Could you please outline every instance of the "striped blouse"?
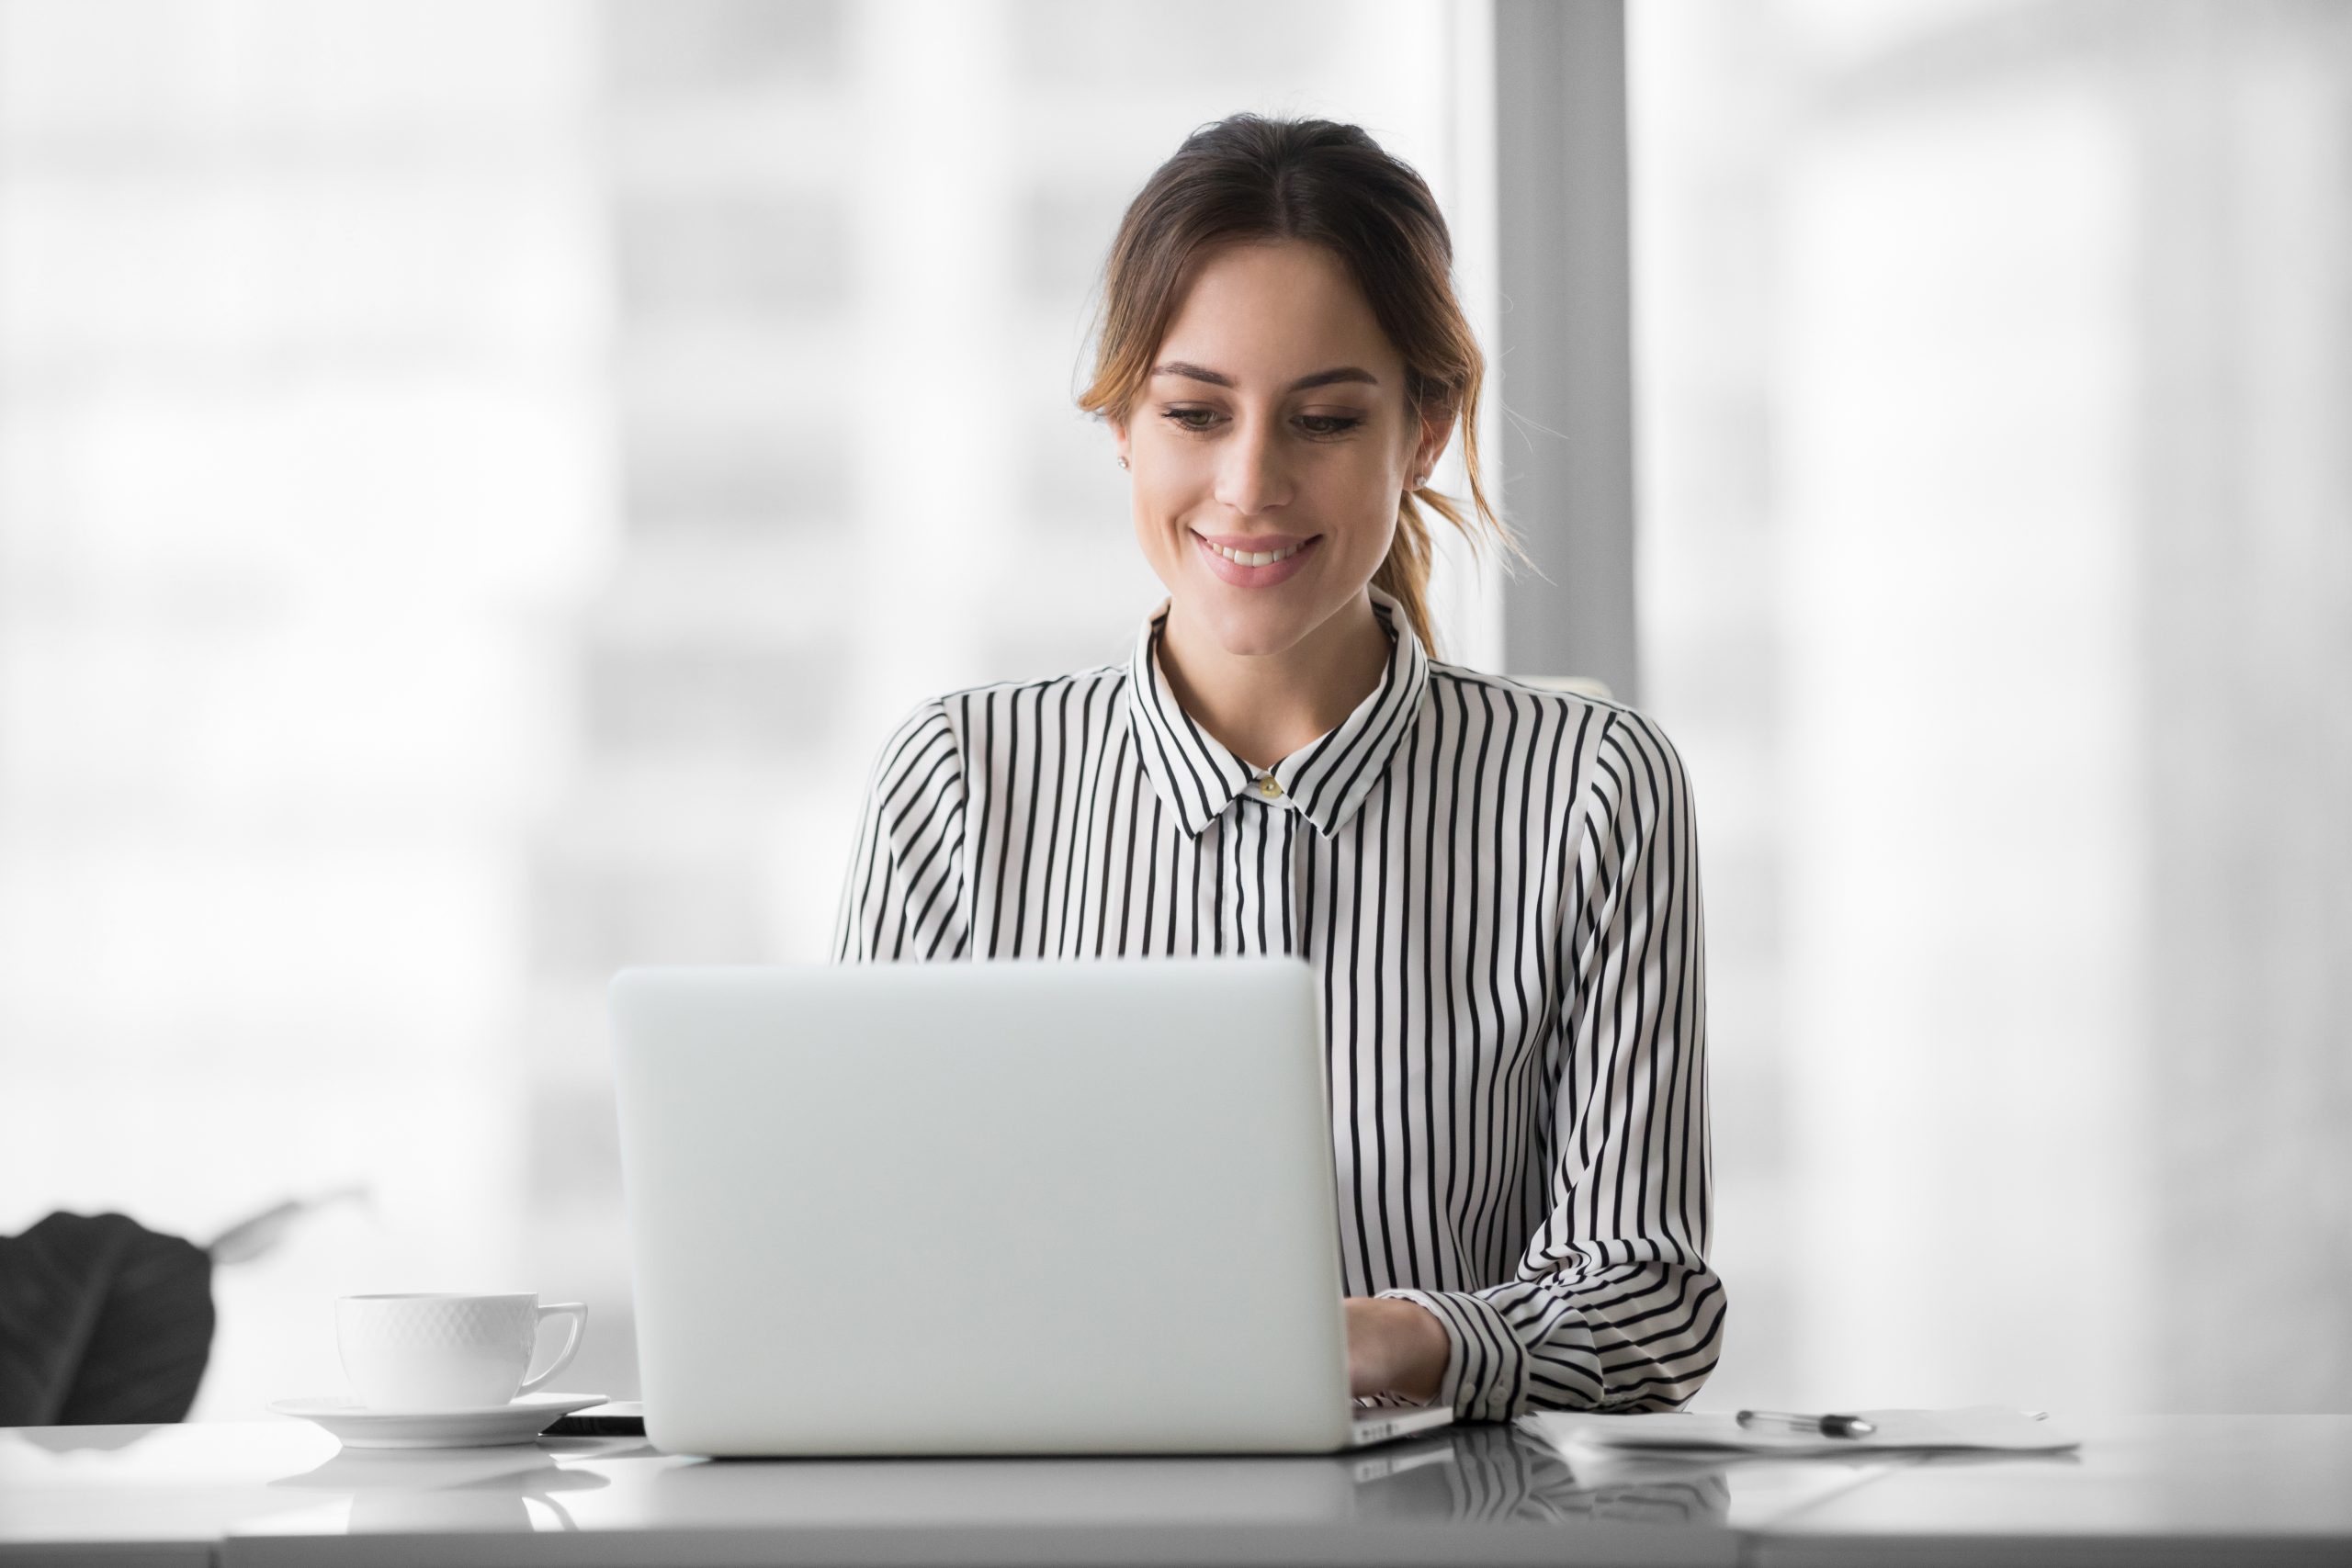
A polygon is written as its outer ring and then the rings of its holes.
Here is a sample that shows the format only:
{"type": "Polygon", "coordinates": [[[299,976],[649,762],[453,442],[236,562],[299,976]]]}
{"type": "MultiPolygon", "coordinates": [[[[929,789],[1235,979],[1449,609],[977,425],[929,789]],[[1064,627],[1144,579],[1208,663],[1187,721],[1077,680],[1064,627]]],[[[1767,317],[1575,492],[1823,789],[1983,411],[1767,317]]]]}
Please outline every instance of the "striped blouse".
{"type": "Polygon", "coordinates": [[[1452,1346],[1438,1396],[1465,1420],[1505,1420],[1532,1409],[1668,1410],[1688,1402],[1716,1363],[1726,1294],[1707,1261],[1711,1189],[1702,925],[1693,810],[1679,755],[1657,724],[1624,705],[1533,687],[1430,660],[1389,596],[1373,592],[1393,648],[1380,685],[1338,727],[1261,773],[1205,733],[1176,701],[1158,661],[1166,604],[1146,620],[1128,660],[1044,681],[979,686],[921,704],[881,748],[838,912],[836,961],[1282,953],[1307,959],[1320,978],[1347,1294],[1408,1298],[1437,1314],[1452,1346]]]}

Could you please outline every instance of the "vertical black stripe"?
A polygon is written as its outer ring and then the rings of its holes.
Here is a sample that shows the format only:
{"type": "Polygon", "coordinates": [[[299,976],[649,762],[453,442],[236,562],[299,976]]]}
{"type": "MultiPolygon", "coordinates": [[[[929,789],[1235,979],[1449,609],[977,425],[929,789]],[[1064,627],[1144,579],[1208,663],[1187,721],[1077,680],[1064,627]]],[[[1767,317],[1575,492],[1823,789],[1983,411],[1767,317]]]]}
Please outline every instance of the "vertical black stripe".
{"type": "MultiPolygon", "coordinates": [[[[1430,1060],[1427,1030],[1422,1030],[1416,1055],[1413,1025],[1416,966],[1409,961],[1408,947],[1413,933],[1414,807],[1418,791],[1419,729],[1409,733],[1401,772],[1405,787],[1403,806],[1395,819],[1398,836],[1399,887],[1397,929],[1398,960],[1393,971],[1396,994],[1398,1068],[1397,1117],[1404,1133],[1398,1150],[1400,1220],[1406,1241],[1406,1262],[1399,1279],[1418,1280],[1425,1277],[1420,1257],[1420,1236],[1432,1219],[1426,1210],[1417,1215],[1414,1201],[1418,1188],[1415,1154],[1431,1135],[1426,1101],[1430,1060]],[[1417,1108],[1410,1102],[1410,1089],[1417,1075],[1423,1085],[1424,1104],[1417,1108]]],[[[1425,983],[1417,988],[1425,998],[1429,988],[1425,983]]]]}
{"type": "MultiPolygon", "coordinates": [[[[1027,925],[1029,880],[1035,857],[1033,853],[1041,794],[1042,765],[1047,750],[1044,733],[1045,687],[1038,687],[1035,718],[1036,732],[1032,751],[1030,779],[1026,793],[1026,814],[1018,857],[1022,867],[1014,901],[1014,928],[1011,953],[1020,957],[1027,925]]],[[[1017,692],[1006,703],[1016,747],[1021,731],[1017,692]]],[[[1057,794],[1059,788],[1060,770],[1055,774],[1057,794]]],[[[1000,882],[1004,869],[1000,865],[1000,882]]]]}
{"type": "MultiPolygon", "coordinates": [[[[1460,1171],[1470,1140],[1466,1135],[1460,1100],[1460,1048],[1462,1038],[1455,1003],[1471,953],[1458,936],[1455,918],[1457,873],[1461,870],[1457,837],[1463,803],[1462,765],[1467,750],[1467,699],[1459,682],[1453,684],[1458,728],[1453,746],[1453,790],[1450,796],[1447,825],[1443,969],[1431,971],[1431,979],[1444,978],[1446,996],[1446,1119],[1448,1152],[1443,1194],[1446,1232],[1455,1238],[1455,1253],[1464,1253],[1461,1239],[1464,1217],[1459,1199],[1460,1171]]],[[[1462,1260],[1464,1270],[1476,1267],[1465,1255],[1462,1260]]]]}
{"type": "Polygon", "coordinates": [[[1065,782],[1072,782],[1076,789],[1085,788],[1087,743],[1082,716],[1076,755],[1071,757],[1069,732],[1069,709],[1075,682],[1061,684],[1057,721],[1057,755],[1069,760],[1056,770],[1053,805],[1049,817],[1049,836],[1044,863],[1046,877],[1041,893],[1040,952],[1057,956],[1066,952],[1069,914],[1069,869],[1080,857],[1057,854],[1061,826],[1065,782]],[[1050,948],[1045,939],[1044,918],[1051,913],[1056,903],[1050,877],[1057,859],[1063,870],[1058,919],[1050,948]]]}
{"type": "MultiPolygon", "coordinates": [[[[1065,862],[1062,902],[1066,925],[1075,907],[1077,924],[1076,932],[1064,934],[1056,946],[1059,956],[1078,957],[1086,942],[1085,887],[1098,886],[1102,899],[1107,899],[1109,882],[1100,870],[1096,840],[1097,808],[1107,792],[1101,773],[1111,744],[1107,735],[1100,748],[1092,746],[1095,736],[1092,705],[1101,692],[1101,682],[1091,682],[1082,710],[1080,728],[1081,752],[1077,770],[1081,781],[1080,798],[1073,804],[1073,822],[1079,850],[1065,862]],[[1081,866],[1084,875],[1074,888],[1072,878],[1081,866]],[[1092,767],[1089,770],[1087,752],[1092,750],[1092,767]]],[[[1098,918],[1096,941],[1100,943],[1100,921],[1098,918]]]]}
{"type": "MultiPolygon", "coordinates": [[[[1387,827],[1391,792],[1384,776],[1379,812],[1365,810],[1357,813],[1358,910],[1362,910],[1363,848],[1366,827],[1377,819],[1383,829],[1374,840],[1379,866],[1374,886],[1371,971],[1376,982],[1369,987],[1373,1021],[1367,1053],[1372,1061],[1374,1090],[1371,1117],[1374,1134],[1375,1155],[1373,1190],[1376,1196],[1384,1269],[1381,1278],[1391,1280],[1408,1277],[1398,1270],[1388,1203],[1389,1179],[1388,1123],[1391,1100],[1387,1081],[1390,992],[1397,987],[1385,981],[1391,974],[1387,954],[1389,862],[1387,827]]],[[[1354,1008],[1362,1009],[1364,988],[1351,987],[1354,1008]]],[[[1360,953],[1364,945],[1360,935],[1351,945],[1360,953]]],[[[1401,997],[1396,1011],[1403,1013],[1401,997]]]]}
{"type": "Polygon", "coordinates": [[[1146,841],[1146,886],[1140,906],[1143,917],[1139,951],[1147,953],[1150,951],[1155,917],[1160,852],[1164,844],[1160,801],[1155,794],[1150,803],[1152,830],[1146,841]]]}
{"type": "Polygon", "coordinates": [[[1283,953],[1298,954],[1292,926],[1295,900],[1297,896],[1295,867],[1295,829],[1298,819],[1295,813],[1286,812],[1282,815],[1283,847],[1280,861],[1282,882],[1283,953]]]}
{"type": "MultiPolygon", "coordinates": [[[[1273,814],[1262,811],[1258,814],[1255,835],[1257,854],[1255,877],[1242,886],[1253,886],[1260,891],[1256,908],[1258,951],[1261,956],[1268,953],[1268,931],[1266,913],[1268,881],[1266,871],[1267,852],[1272,833],[1273,814]]],[[[1283,886],[1287,886],[1286,877],[1283,886]]]]}
{"type": "Polygon", "coordinates": [[[1336,1030],[1337,1021],[1344,1016],[1347,1039],[1343,1051],[1335,1037],[1326,1043],[1330,1057],[1335,1123],[1345,1126],[1350,1165],[1341,1174],[1342,1190],[1352,1193],[1356,1253],[1347,1260],[1355,1266],[1348,1271],[1356,1294],[1373,1291],[1376,1279],[1366,1247],[1362,1140],[1363,1118],[1360,1097],[1362,1074],[1356,999],[1362,996],[1361,947],[1352,938],[1342,947],[1338,937],[1341,890],[1338,878],[1345,875],[1351,928],[1360,931],[1361,842],[1356,843],[1354,855],[1344,855],[1336,842],[1331,854],[1332,886],[1324,901],[1326,924],[1321,951],[1331,956],[1323,965],[1326,1031],[1336,1030]],[[1348,1114],[1340,1116],[1336,1096],[1343,1071],[1348,1084],[1348,1114]],[[1348,990],[1342,998],[1332,994],[1343,957],[1347,968],[1348,990]]]}
{"type": "MultiPolygon", "coordinates": [[[[1213,821],[1203,836],[1216,835],[1216,881],[1209,886],[1209,950],[1212,957],[1226,957],[1226,840],[1231,840],[1239,829],[1239,821],[1233,812],[1213,821]]],[[[1193,950],[1200,953],[1200,942],[1193,942],[1193,950]]],[[[1200,882],[1200,874],[1194,872],[1193,883],[1200,882]]]]}

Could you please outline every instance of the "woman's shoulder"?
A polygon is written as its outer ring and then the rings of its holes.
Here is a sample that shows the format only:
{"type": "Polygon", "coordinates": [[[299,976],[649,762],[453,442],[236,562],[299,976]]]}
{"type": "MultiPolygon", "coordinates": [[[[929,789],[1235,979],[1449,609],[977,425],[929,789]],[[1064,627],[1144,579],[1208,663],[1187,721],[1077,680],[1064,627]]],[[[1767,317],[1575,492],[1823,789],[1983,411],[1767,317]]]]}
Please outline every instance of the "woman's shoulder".
{"type": "Polygon", "coordinates": [[[1124,663],[1104,663],[1040,679],[998,681],[953,689],[918,701],[901,718],[895,732],[903,736],[932,728],[952,734],[967,748],[989,741],[1001,733],[1010,738],[1043,716],[1046,724],[1081,722],[1086,716],[1111,713],[1130,672],[1124,663]]]}
{"type": "Polygon", "coordinates": [[[1656,716],[1607,693],[1598,682],[1500,675],[1431,660],[1429,665],[1432,695],[1444,705],[1441,719],[1453,716],[1468,729],[1491,730],[1494,743],[1506,743],[1512,734],[1550,746],[1549,737],[1574,735],[1594,750],[1651,754],[1679,771],[1679,754],[1656,716]]]}
{"type": "Polygon", "coordinates": [[[1577,719],[1589,716],[1596,723],[1623,716],[1640,717],[1632,705],[1614,697],[1597,681],[1503,675],[1430,659],[1428,664],[1431,686],[1450,704],[1493,710],[1499,716],[1508,707],[1524,715],[1540,710],[1547,718],[1561,714],[1577,719]]]}

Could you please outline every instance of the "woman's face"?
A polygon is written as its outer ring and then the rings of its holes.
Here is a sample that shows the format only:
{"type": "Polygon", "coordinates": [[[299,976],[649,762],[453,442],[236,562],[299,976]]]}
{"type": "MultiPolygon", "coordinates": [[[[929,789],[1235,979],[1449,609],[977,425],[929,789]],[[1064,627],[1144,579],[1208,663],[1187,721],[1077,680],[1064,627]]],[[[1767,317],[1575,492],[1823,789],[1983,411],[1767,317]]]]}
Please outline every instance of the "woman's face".
{"type": "Polygon", "coordinates": [[[1361,595],[1387,554],[1402,495],[1442,451],[1452,423],[1415,422],[1406,411],[1402,362],[1340,260],[1319,245],[1278,242],[1228,246],[1204,261],[1164,340],[1127,424],[1114,427],[1122,454],[1130,459],[1135,522],[1142,550],[1186,620],[1236,655],[1272,655],[1291,649],[1361,595]]]}

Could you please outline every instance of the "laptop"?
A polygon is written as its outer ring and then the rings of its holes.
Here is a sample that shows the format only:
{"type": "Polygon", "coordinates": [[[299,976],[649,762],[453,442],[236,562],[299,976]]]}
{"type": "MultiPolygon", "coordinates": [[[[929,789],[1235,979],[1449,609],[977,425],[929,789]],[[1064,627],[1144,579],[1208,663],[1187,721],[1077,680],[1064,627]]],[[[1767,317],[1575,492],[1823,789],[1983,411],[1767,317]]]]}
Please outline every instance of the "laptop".
{"type": "Polygon", "coordinates": [[[1312,970],[1303,960],[1270,957],[625,969],[611,981],[610,1002],[645,1433],[660,1449],[708,1456],[1334,1452],[1449,1424],[1450,1407],[1360,1407],[1350,1399],[1327,1082],[1312,970]]]}

